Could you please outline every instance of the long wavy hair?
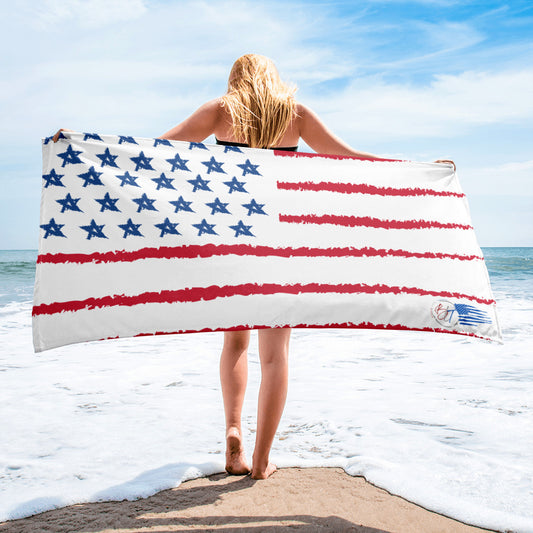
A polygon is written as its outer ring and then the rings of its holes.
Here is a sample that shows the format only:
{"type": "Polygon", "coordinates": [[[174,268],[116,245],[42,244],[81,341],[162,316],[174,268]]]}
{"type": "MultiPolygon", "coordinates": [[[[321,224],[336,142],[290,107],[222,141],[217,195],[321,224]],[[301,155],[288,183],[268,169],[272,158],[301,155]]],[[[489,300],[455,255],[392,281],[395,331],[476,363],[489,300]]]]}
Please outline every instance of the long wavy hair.
{"type": "Polygon", "coordinates": [[[233,136],[240,142],[247,143],[250,147],[265,148],[275,147],[283,137],[295,113],[296,104],[294,98],[296,87],[287,85],[281,80],[278,72],[272,60],[264,56],[255,54],[246,54],[237,59],[232,68],[228,83],[228,91],[222,98],[222,105],[227,108],[231,116],[233,136]]]}

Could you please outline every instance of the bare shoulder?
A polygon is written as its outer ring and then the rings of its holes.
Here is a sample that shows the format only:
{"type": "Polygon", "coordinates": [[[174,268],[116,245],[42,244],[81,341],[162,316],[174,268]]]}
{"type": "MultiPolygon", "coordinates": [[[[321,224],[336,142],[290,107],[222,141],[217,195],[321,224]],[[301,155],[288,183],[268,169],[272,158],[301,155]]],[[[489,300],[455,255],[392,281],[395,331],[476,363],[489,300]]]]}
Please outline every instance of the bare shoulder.
{"type": "Polygon", "coordinates": [[[213,130],[219,122],[220,122],[224,112],[221,98],[215,98],[201,105],[185,122],[191,121],[195,124],[198,123],[204,127],[208,127],[213,130]]]}
{"type": "Polygon", "coordinates": [[[296,102],[296,111],[298,115],[305,116],[317,116],[315,112],[309,107],[305,105],[300,102],[296,102]]]}
{"type": "Polygon", "coordinates": [[[220,97],[207,102],[202,105],[191,115],[176,126],[162,135],[161,138],[176,140],[182,140],[196,142],[201,142],[216,131],[221,120],[223,110],[220,97]]]}
{"type": "Polygon", "coordinates": [[[205,103],[199,107],[197,111],[207,114],[218,115],[223,109],[223,102],[221,97],[217,97],[205,103]]]}
{"type": "Polygon", "coordinates": [[[303,104],[297,101],[295,106],[295,111],[297,119],[303,119],[309,112],[310,111],[308,107],[307,107],[303,104]]]}
{"type": "Polygon", "coordinates": [[[296,102],[296,119],[300,127],[310,126],[316,122],[320,122],[320,120],[316,113],[307,106],[299,102],[296,102]]]}

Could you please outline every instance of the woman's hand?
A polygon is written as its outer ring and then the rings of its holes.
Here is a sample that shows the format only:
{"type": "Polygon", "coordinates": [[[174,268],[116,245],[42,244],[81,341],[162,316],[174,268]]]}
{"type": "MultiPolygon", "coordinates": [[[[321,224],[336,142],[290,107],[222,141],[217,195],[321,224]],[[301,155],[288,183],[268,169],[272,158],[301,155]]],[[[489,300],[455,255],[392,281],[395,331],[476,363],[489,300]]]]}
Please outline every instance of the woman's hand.
{"type": "Polygon", "coordinates": [[[57,131],[57,132],[53,137],[53,139],[52,139],[54,143],[57,142],[62,131],[75,131],[66,128],[62,128],[57,131]]]}
{"type": "Polygon", "coordinates": [[[438,163],[447,163],[453,165],[453,168],[455,172],[456,170],[456,166],[453,160],[440,159],[433,162],[438,163]]]}

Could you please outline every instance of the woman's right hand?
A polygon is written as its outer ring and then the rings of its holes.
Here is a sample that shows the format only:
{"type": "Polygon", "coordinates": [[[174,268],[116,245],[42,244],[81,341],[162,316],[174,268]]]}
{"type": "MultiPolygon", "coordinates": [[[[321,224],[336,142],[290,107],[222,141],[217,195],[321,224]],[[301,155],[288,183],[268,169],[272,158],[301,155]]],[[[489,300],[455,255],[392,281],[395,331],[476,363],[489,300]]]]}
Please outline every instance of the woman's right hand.
{"type": "Polygon", "coordinates": [[[59,139],[59,137],[62,131],[75,131],[66,128],[62,128],[57,131],[57,132],[53,137],[52,139],[54,143],[58,141],[59,139]]]}
{"type": "Polygon", "coordinates": [[[453,167],[455,173],[456,170],[456,165],[454,161],[453,160],[443,159],[438,159],[440,160],[435,160],[434,163],[444,163],[451,164],[453,167]]]}

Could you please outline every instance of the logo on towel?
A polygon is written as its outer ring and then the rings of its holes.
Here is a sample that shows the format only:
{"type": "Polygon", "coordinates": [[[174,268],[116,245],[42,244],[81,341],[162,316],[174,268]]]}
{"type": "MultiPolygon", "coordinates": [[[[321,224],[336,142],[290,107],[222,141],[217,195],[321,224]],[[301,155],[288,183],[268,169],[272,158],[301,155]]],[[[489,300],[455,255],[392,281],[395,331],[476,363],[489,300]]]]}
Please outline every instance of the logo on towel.
{"type": "Polygon", "coordinates": [[[490,324],[492,321],[486,312],[471,305],[465,304],[455,304],[449,301],[441,300],[433,303],[431,310],[433,318],[442,326],[450,328],[455,326],[456,324],[473,326],[485,323],[490,324]]]}
{"type": "Polygon", "coordinates": [[[441,325],[450,328],[456,325],[459,317],[454,304],[448,301],[438,301],[433,303],[431,310],[433,318],[441,325]]]}

